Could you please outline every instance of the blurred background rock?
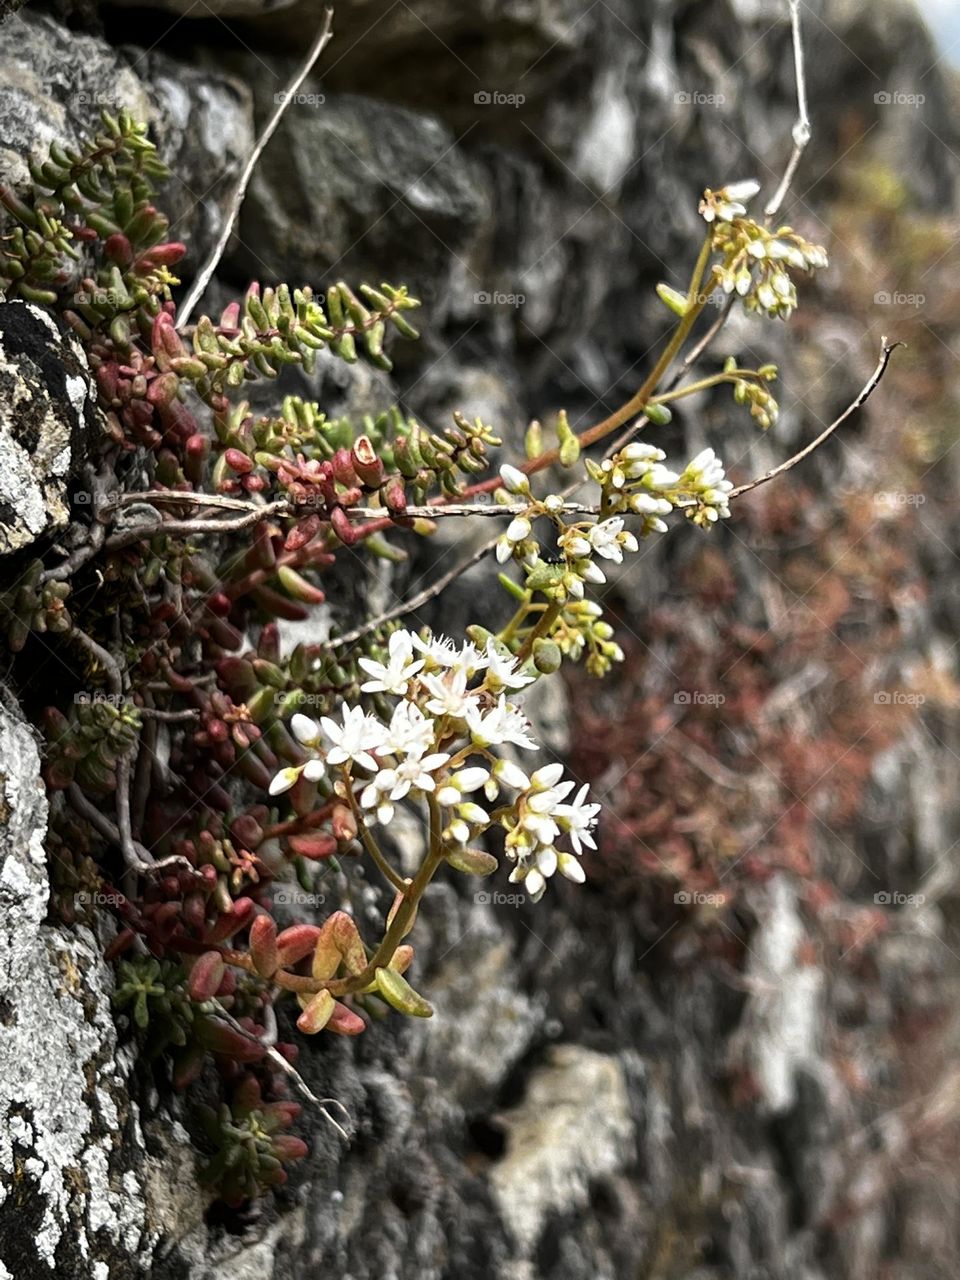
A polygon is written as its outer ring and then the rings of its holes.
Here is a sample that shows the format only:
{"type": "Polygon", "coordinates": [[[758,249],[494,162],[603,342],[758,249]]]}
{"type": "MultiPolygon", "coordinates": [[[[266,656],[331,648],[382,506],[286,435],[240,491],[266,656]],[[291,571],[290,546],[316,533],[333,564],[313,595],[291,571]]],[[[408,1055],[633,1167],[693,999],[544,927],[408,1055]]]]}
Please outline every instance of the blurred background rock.
{"type": "MultiPolygon", "coordinates": [[[[243,1215],[208,1212],[187,1132],[190,1111],[85,1006],[112,983],[93,939],[43,923],[42,814],[34,802],[36,759],[10,708],[8,803],[16,816],[4,847],[6,906],[33,921],[16,943],[20,971],[45,974],[57,1009],[52,1065],[24,1103],[7,1072],[0,1276],[191,1277],[511,1280],[649,1277],[653,1280],[952,1280],[960,1268],[958,814],[958,307],[958,16],[948,0],[923,5],[935,38],[909,0],[815,0],[801,5],[814,135],[783,216],[830,251],[831,269],[805,291],[789,329],[734,314],[702,372],[729,354],[781,364],[781,423],[763,438],[725,394],[689,400],[657,438],[674,458],[713,444],[739,480],[760,472],[812,437],[851,400],[873,366],[883,334],[906,341],[875,399],[805,466],[739,503],[728,526],[707,535],[683,524],[643,548],[606,592],[628,659],[605,685],[574,673],[536,712],[550,743],[603,798],[604,819],[587,886],[519,909],[439,884],[422,912],[419,963],[438,1015],[426,1026],[384,1024],[358,1042],[306,1044],[300,1066],[315,1092],[340,1099],[358,1126],[349,1151],[316,1119],[311,1160],[287,1190],[243,1215]],[[66,953],[82,978],[61,981],[66,953]],[[52,1093],[71,1098],[67,1127],[52,1093]]],[[[528,420],[566,408],[575,427],[597,420],[635,390],[668,323],[653,286],[685,283],[702,229],[695,209],[701,188],[753,175],[772,187],[785,165],[796,104],[786,5],[782,0],[476,0],[341,0],[333,43],[262,160],[210,299],[261,281],[402,280],[425,301],[422,342],[397,348],[392,378],[320,361],[312,392],[332,411],[366,413],[396,401],[435,424],[456,408],[485,417],[516,444],[528,420]]],[[[320,20],[314,0],[168,0],[157,7],[31,4],[0,24],[0,178],[21,181],[26,157],[88,128],[102,103],[146,116],[174,173],[164,198],[196,267],[217,237],[235,176],[320,20]]],[[[485,533],[445,521],[433,547],[388,578],[352,561],[350,592],[388,605],[457,561],[485,533]]],[[[506,609],[485,562],[418,617],[452,631],[506,609]]],[[[44,1019],[5,996],[0,1055],[28,1070],[44,1019]]]]}

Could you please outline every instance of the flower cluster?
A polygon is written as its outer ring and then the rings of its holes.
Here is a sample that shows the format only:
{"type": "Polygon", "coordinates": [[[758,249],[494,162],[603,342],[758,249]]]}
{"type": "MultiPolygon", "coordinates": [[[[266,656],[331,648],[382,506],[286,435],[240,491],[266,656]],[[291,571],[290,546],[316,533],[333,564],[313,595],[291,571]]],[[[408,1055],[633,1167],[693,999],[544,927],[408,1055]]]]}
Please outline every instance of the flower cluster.
{"type": "MultiPolygon", "coordinates": [[[[339,719],[323,716],[318,722],[298,712],[291,720],[292,733],[311,756],[306,763],[279,770],[269,788],[274,797],[292,788],[302,775],[313,781],[330,774],[336,793],[350,804],[365,827],[389,824],[400,801],[427,802],[437,817],[443,850],[453,861],[475,852],[468,847],[496,823],[506,831],[505,852],[516,863],[511,880],[524,882],[532,900],[538,900],[555,870],[577,883],[585,879],[577,856],[593,844],[591,833],[600,805],[587,803],[585,787],[570,801],[575,782],[561,780],[562,766],[548,765],[528,776],[512,759],[494,754],[493,747],[537,750],[529,722],[512,696],[537,679],[537,669],[489,636],[482,648],[470,641],[458,646],[448,639],[398,630],[391,634],[385,660],[361,659],[360,664],[369,677],[360,691],[397,699],[385,717],[344,703],[339,719]],[[574,852],[555,847],[567,835],[574,852]],[[504,788],[517,794],[505,804],[500,795],[504,788]]],[[[609,558],[620,558],[621,539],[636,541],[621,532],[622,520],[614,520],[590,545],[609,558]]]]}
{"type": "MultiPolygon", "coordinates": [[[[779,407],[775,398],[763,383],[775,381],[777,374],[776,365],[769,364],[761,366],[756,372],[759,378],[753,379],[742,377],[734,377],[734,398],[736,403],[749,405],[751,415],[758,426],[766,430],[775,424],[779,416],[779,407]]],[[[737,373],[737,359],[731,356],[725,361],[724,371],[732,375],[737,373]]]]}
{"type": "Polygon", "coordinates": [[[666,531],[667,526],[661,517],[681,507],[693,521],[703,527],[729,516],[727,496],[734,486],[725,477],[723,465],[712,448],[703,449],[679,474],[663,466],[664,452],[651,445],[634,442],[600,464],[589,464],[593,478],[600,484],[606,509],[630,511],[643,516],[642,535],[666,531]]]}
{"type": "Polygon", "coordinates": [[[728,518],[730,514],[728,496],[734,485],[725,478],[723,465],[711,447],[700,452],[687,466],[681,476],[677,488],[689,502],[685,509],[688,518],[704,528],[722,518],[728,518]]]}
{"type": "Polygon", "coordinates": [[[618,564],[623,562],[623,549],[634,552],[638,549],[638,542],[634,534],[624,529],[624,519],[618,515],[591,524],[581,523],[567,525],[559,539],[559,546],[572,569],[570,594],[575,598],[582,598],[584,581],[601,584],[606,581],[605,575],[592,557],[597,556],[618,564]]]}
{"type": "Polygon", "coordinates": [[[796,289],[787,268],[809,271],[827,266],[828,259],[823,247],[809,242],[788,226],[782,226],[773,231],[746,217],[746,202],[759,192],[759,184],[750,180],[732,184],[715,192],[707,189],[699,207],[701,215],[713,228],[713,247],[721,256],[721,264],[715,269],[723,291],[741,297],[747,310],[761,311],[774,318],[788,319],[797,305],[796,289]]]}

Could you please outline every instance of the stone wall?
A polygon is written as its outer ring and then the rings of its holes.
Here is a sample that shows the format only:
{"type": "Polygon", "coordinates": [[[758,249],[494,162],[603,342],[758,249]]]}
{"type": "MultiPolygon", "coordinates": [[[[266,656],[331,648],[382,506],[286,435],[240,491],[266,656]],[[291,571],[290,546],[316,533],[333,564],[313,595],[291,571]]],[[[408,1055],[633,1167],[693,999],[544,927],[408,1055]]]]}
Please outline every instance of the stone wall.
{"type": "MultiPolygon", "coordinates": [[[[312,1090],[345,1106],[356,1133],[349,1148],[315,1115],[310,1159],[281,1195],[239,1215],[206,1210],[184,1107],[141,1062],[109,1014],[110,971],[90,930],[48,924],[43,800],[35,738],[11,700],[0,711],[0,900],[0,1277],[283,1280],[315,1274],[345,1280],[634,1277],[677,1280],[922,1280],[951,1274],[958,1228],[955,1186],[938,1168],[905,1184],[911,1094],[897,1045],[905,1008],[939,1013],[957,989],[949,873],[921,935],[888,937],[865,974],[797,958],[804,931],[797,878],[779,873],[749,888],[739,921],[748,943],[740,972],[704,953],[663,895],[624,895],[608,885],[516,912],[438,883],[422,912],[418,955],[437,1016],[413,1027],[388,1021],[358,1040],[306,1044],[299,1066],[312,1090]],[[890,1060],[889,1087],[871,1089],[843,1066],[852,1026],[859,1036],[854,1056],[890,1060]],[[745,1098],[729,1086],[737,1072],[756,1086],[745,1098]]],[[[424,340],[402,350],[392,378],[320,360],[312,389],[326,408],[362,413],[398,398],[430,421],[460,407],[518,435],[527,419],[565,406],[576,424],[602,416],[632,390],[665,323],[652,288],[659,278],[680,286],[699,234],[695,200],[705,184],[781,172],[794,112],[789,30],[778,0],[573,4],[568,0],[486,0],[471,6],[348,0],[337,9],[337,39],[261,163],[212,291],[218,299],[256,275],[265,281],[404,280],[425,302],[424,340]]],[[[0,22],[0,180],[23,181],[26,156],[82,132],[104,100],[148,118],[173,172],[165,200],[196,264],[220,229],[230,186],[319,14],[314,3],[170,2],[161,11],[121,8],[65,13],[30,8],[0,22]]],[[[911,5],[819,2],[804,7],[815,132],[790,214],[817,240],[844,166],[859,146],[892,164],[917,209],[954,210],[957,149],[948,86],[911,5]],[[923,109],[886,112],[874,95],[923,82],[923,109]]],[[[80,355],[33,307],[0,304],[0,533],[9,552],[42,535],[69,537],[63,488],[81,471],[96,423],[80,355]]],[[[734,318],[723,347],[784,361],[784,418],[769,440],[705,402],[677,419],[679,453],[723,435],[723,451],[757,472],[846,404],[876,360],[882,315],[846,317],[836,277],[787,355],[781,330],[734,318]]],[[[875,767],[872,801],[897,816],[872,829],[865,816],[857,851],[883,883],[926,882],[960,836],[954,812],[956,724],[931,737],[916,727],[875,767]]],[[[932,586],[904,632],[904,661],[951,651],[960,601],[945,588],[956,544],[948,525],[914,536],[909,562],[932,586]]],[[[886,441],[880,409],[805,475],[824,509],[877,469],[886,441]]],[[[644,637],[649,608],[669,600],[691,528],[645,551],[637,577],[614,583],[626,623],[644,637]]],[[[389,578],[360,577],[359,594],[387,601],[417,586],[433,559],[447,566],[479,536],[447,521],[431,553],[389,578]]],[[[464,625],[492,576],[484,564],[422,615],[453,631],[464,625]]],[[[740,564],[744,620],[762,608],[779,561],[759,571],[733,536],[722,545],[740,564]]],[[[919,1072],[938,1133],[958,1112],[953,1077],[919,1072]]],[[[553,749],[567,751],[572,710],[555,696],[537,711],[553,749]]],[[[831,248],[837,278],[864,269],[838,227],[831,248]]],[[[826,838],[828,865],[841,869],[848,853],[826,838]]],[[[332,605],[355,617],[357,590],[332,605]]]]}

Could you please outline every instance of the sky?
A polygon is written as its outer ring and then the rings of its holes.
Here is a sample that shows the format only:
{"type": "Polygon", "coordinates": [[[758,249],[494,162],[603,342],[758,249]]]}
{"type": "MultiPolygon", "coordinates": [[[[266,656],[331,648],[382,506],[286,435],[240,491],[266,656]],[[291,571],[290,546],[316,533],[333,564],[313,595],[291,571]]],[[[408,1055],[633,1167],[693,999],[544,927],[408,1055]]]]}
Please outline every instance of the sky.
{"type": "Polygon", "coordinates": [[[960,67],[960,0],[918,0],[918,4],[939,43],[945,61],[956,67],[960,67]]]}

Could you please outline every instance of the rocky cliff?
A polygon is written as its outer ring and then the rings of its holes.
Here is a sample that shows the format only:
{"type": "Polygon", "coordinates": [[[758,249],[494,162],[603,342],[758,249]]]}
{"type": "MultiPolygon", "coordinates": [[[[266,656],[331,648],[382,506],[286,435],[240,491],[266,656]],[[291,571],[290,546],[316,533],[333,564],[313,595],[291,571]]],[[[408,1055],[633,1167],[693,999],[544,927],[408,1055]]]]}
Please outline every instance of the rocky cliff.
{"type": "MultiPolygon", "coordinates": [[[[831,278],[790,331],[734,318],[720,347],[783,362],[783,417],[764,439],[725,401],[702,397],[669,428],[689,451],[713,442],[740,474],[755,474],[827,423],[865,381],[884,333],[911,337],[911,353],[867,412],[776,497],[757,497],[707,549],[700,530],[679,527],[610,588],[630,659],[609,693],[578,679],[536,711],[550,743],[607,797],[593,886],[532,908],[438,884],[421,914],[419,956],[437,1016],[413,1027],[385,1022],[358,1041],[309,1042],[299,1063],[310,1089],[347,1109],[351,1145],[313,1114],[310,1159],[282,1193],[242,1213],[222,1211],[199,1186],[188,1107],[134,1051],[129,1029],[110,1015],[111,969],[100,956],[110,926],[52,924],[37,741],[10,694],[0,709],[0,1121],[0,1277],[336,1277],[340,1280],[637,1277],[665,1280],[919,1280],[955,1274],[957,1077],[956,786],[956,465],[950,452],[957,268],[941,216],[956,210],[957,144],[949,86],[912,5],[818,2],[803,6],[814,136],[787,213],[832,252],[831,278]],[[732,700],[724,725],[709,719],[719,696],[732,700]]],[[[751,174],[771,183],[785,164],[795,107],[787,8],[777,0],[576,4],[563,0],[485,0],[473,6],[345,0],[336,11],[336,39],[264,156],[210,293],[220,299],[249,281],[403,280],[426,302],[425,334],[390,377],[321,360],[311,390],[327,409],[363,413],[399,400],[431,422],[460,407],[518,436],[529,417],[565,407],[575,425],[603,415],[632,391],[665,324],[654,283],[682,284],[699,234],[696,201],[702,187],[751,174]]],[[[0,178],[15,185],[52,140],[73,141],[105,103],[145,117],[173,171],[165,202],[196,266],[219,233],[233,180],[320,15],[313,3],[171,2],[160,9],[29,8],[0,22],[0,178]]],[[[66,498],[90,451],[97,417],[81,355],[37,307],[0,305],[0,530],[4,552],[68,535],[66,498]]],[[[345,617],[406,595],[485,536],[447,522],[428,556],[385,577],[360,564],[333,608],[345,617]]],[[[421,615],[454,632],[473,618],[493,576],[484,562],[421,615]]],[[[354,874],[330,882],[331,897],[379,909],[354,874]]]]}

